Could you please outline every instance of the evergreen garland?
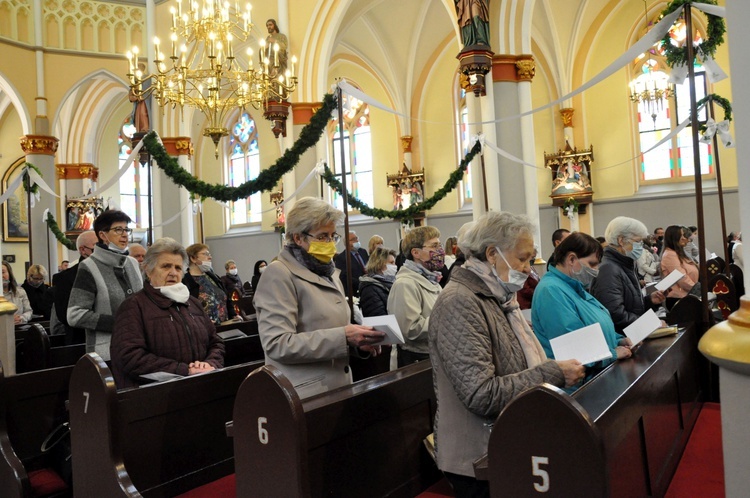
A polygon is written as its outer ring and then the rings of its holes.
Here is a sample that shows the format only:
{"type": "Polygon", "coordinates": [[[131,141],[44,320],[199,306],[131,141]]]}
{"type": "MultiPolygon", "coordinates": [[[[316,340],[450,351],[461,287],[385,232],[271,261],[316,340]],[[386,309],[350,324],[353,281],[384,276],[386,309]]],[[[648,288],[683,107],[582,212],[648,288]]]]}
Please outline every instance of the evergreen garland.
{"type": "MultiPolygon", "coordinates": [[[[387,218],[404,222],[411,221],[422,212],[430,210],[433,207],[458,185],[462,178],[468,166],[476,154],[480,153],[482,148],[480,142],[477,142],[461,162],[458,168],[452,172],[445,184],[430,198],[401,210],[386,210],[378,208],[371,208],[357,198],[348,193],[347,197],[348,203],[352,208],[357,209],[363,214],[369,216],[380,219],[387,218]]],[[[330,187],[337,191],[339,195],[343,195],[343,187],[338,177],[326,165],[323,177],[330,187]]]]}
{"type": "Polygon", "coordinates": [[[47,217],[46,221],[49,229],[60,243],[70,250],[74,251],[77,249],[76,244],[66,237],[64,233],[60,229],[56,221],[51,213],[47,213],[47,217]]]}
{"type": "MultiPolygon", "coordinates": [[[[726,31],[725,21],[720,17],[708,14],[707,15],[708,22],[707,27],[707,39],[702,41],[698,46],[695,52],[697,54],[699,49],[704,55],[714,57],[717,47],[724,42],[723,36],[726,31]]],[[[671,38],[669,32],[661,40],[661,45],[665,53],[667,64],[671,67],[686,65],[688,56],[686,45],[682,47],[677,47],[672,44],[671,38]]],[[[672,0],[660,15],[665,16],[684,6],[691,9],[691,3],[702,3],[716,5],[716,0],[672,0]]],[[[689,36],[690,40],[686,40],[686,43],[692,42],[692,36],[689,36]]]]}
{"type": "Polygon", "coordinates": [[[568,208],[572,207],[574,213],[578,213],[579,211],[579,204],[577,200],[573,197],[571,196],[566,200],[562,206],[562,208],[565,212],[567,215],[568,209],[568,208]]]}
{"type": "MultiPolygon", "coordinates": [[[[39,190],[39,186],[36,183],[29,189],[27,184],[30,183],[30,178],[27,183],[27,180],[22,181],[23,188],[25,192],[29,192],[30,189],[30,194],[37,194],[39,190]]],[[[23,167],[32,169],[41,177],[42,175],[40,170],[34,165],[30,163],[26,162],[23,167]]]]}
{"type": "Polygon", "coordinates": [[[325,94],[322,106],[312,117],[309,124],[304,127],[294,145],[279,158],[274,165],[260,172],[256,179],[250,180],[237,186],[231,186],[216,184],[210,184],[195,177],[179,165],[177,160],[169,155],[164,148],[158,141],[155,132],[150,132],[144,139],[144,146],[155,160],[157,164],[174,183],[187,189],[191,194],[205,198],[210,198],[222,202],[235,201],[244,199],[257,192],[263,192],[272,190],[284,174],[292,170],[297,164],[302,154],[317,143],[325,129],[333,112],[336,108],[336,97],[332,94],[325,94]]]}

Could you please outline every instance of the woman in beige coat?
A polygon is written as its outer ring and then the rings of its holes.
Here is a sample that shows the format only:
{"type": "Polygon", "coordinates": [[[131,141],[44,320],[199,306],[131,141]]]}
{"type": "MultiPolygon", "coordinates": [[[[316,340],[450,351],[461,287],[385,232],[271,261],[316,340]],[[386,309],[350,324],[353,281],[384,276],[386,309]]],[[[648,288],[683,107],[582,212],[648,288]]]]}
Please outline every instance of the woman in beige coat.
{"type": "Polygon", "coordinates": [[[262,291],[255,294],[254,305],[257,312],[260,339],[266,356],[266,364],[279,368],[295,387],[301,399],[351,383],[351,376],[348,360],[349,354],[378,354],[380,347],[373,345],[383,340],[384,334],[371,328],[350,323],[350,310],[345,298],[337,270],[332,260],[336,252],[336,243],[341,239],[335,228],[343,219],[343,213],[322,200],[308,197],[299,200],[288,213],[286,220],[286,244],[275,261],[271,263],[261,277],[262,291]]]}

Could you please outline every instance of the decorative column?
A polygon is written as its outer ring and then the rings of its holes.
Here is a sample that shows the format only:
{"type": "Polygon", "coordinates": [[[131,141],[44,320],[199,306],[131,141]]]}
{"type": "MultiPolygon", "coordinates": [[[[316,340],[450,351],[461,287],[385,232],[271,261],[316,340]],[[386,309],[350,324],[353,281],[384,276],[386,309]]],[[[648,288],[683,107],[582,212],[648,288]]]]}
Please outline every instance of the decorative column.
{"type": "MultiPolygon", "coordinates": [[[[532,55],[523,54],[516,57],[515,64],[518,82],[518,90],[519,112],[524,113],[532,110],[531,84],[535,73],[535,61],[532,55]]],[[[541,248],[541,235],[539,210],[537,169],[523,165],[523,170],[525,209],[525,213],[531,220],[536,228],[535,239],[537,245],[541,248]]],[[[521,132],[522,158],[526,163],[536,164],[535,151],[535,141],[532,114],[520,118],[521,132]]]]}
{"type": "MultiPolygon", "coordinates": [[[[171,237],[187,246],[195,242],[195,233],[191,198],[190,194],[185,188],[179,187],[170,182],[162,182],[159,189],[153,189],[167,202],[161,201],[162,208],[171,204],[178,207],[174,211],[162,212],[162,217],[166,220],[180,212],[179,221],[174,221],[161,227],[159,235],[171,237]],[[169,202],[169,198],[177,202],[169,202]]],[[[177,159],[179,165],[187,171],[192,173],[191,161],[194,151],[193,143],[190,137],[162,137],[162,141],[168,154],[177,159]]],[[[154,169],[162,174],[161,169],[157,167],[154,169]]]]}
{"type": "Polygon", "coordinates": [[[17,309],[15,305],[0,295],[0,361],[2,364],[3,376],[8,377],[16,374],[16,359],[15,332],[14,315],[17,309]]]}
{"type": "MultiPolygon", "coordinates": [[[[750,301],[747,295],[741,299],[740,309],[723,322],[713,327],[704,335],[699,344],[700,351],[719,367],[725,490],[725,495],[729,498],[746,496],[750,481],[746,463],[750,458],[750,432],[747,428],[750,423],[750,398],[746,395],[750,387],[750,301]]],[[[732,84],[735,136],[746,137],[750,135],[750,95],[743,89],[750,76],[750,67],[746,63],[746,56],[742,50],[731,50],[729,56],[732,69],[732,84]]],[[[749,46],[750,42],[750,31],[746,27],[750,22],[750,7],[747,2],[726,2],[727,37],[730,45],[736,48],[749,46]]],[[[750,175],[746,168],[738,167],[740,228],[750,234],[750,175]]],[[[746,157],[750,150],[750,141],[737,139],[737,158],[746,157]]],[[[744,272],[745,289],[750,288],[750,272],[744,272]]]]}
{"type": "Polygon", "coordinates": [[[410,171],[412,171],[413,164],[412,151],[412,146],[413,136],[410,135],[400,136],[403,158],[403,162],[410,171]]]}
{"type": "MultiPolygon", "coordinates": [[[[563,125],[563,130],[565,139],[569,145],[575,148],[573,124],[574,108],[563,108],[559,110],[563,125]]],[[[562,214],[558,213],[558,217],[561,221],[560,225],[564,227],[565,225],[564,221],[565,219],[569,220],[569,225],[567,228],[572,232],[580,231],[580,221],[578,211],[568,215],[563,209],[562,214]]]]}
{"type": "MultiPolygon", "coordinates": [[[[43,213],[47,208],[52,213],[56,213],[56,198],[45,192],[40,190],[40,199],[36,201],[29,214],[30,264],[50,265],[48,269],[50,276],[57,267],[58,262],[57,253],[57,240],[48,232],[47,224],[43,222],[43,213]]],[[[54,159],[59,143],[56,137],[40,135],[25,135],[20,138],[20,145],[26,157],[26,161],[38,168],[45,182],[54,186],[55,170],[54,159]]]]}

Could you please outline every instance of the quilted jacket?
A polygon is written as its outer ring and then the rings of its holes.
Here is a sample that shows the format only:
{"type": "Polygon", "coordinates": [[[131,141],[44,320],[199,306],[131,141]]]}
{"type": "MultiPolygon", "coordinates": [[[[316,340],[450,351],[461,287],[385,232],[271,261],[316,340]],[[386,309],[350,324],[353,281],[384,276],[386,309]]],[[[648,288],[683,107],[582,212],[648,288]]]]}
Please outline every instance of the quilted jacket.
{"type": "Polygon", "coordinates": [[[613,247],[606,247],[599,268],[599,273],[591,286],[590,293],[609,310],[613,322],[618,333],[622,333],[623,329],[639,318],[646,311],[647,306],[658,308],[658,305],[652,306],[650,299],[644,300],[638,278],[635,261],[631,258],[620,253],[613,247]]]}
{"type": "Polygon", "coordinates": [[[387,306],[389,292],[393,284],[392,281],[383,280],[381,276],[376,275],[374,276],[364,276],[360,278],[359,289],[359,304],[364,317],[368,317],[388,315],[387,306]]]}
{"type": "Polygon", "coordinates": [[[442,471],[474,477],[473,462],[486,452],[492,425],[502,409],[515,397],[528,388],[546,382],[562,388],[564,384],[564,374],[556,362],[549,360],[529,370],[522,349],[496,298],[476,274],[461,267],[454,267],[450,282],[439,296],[432,313],[429,325],[429,342],[437,404],[435,424],[435,440],[438,466],[442,471]]]}

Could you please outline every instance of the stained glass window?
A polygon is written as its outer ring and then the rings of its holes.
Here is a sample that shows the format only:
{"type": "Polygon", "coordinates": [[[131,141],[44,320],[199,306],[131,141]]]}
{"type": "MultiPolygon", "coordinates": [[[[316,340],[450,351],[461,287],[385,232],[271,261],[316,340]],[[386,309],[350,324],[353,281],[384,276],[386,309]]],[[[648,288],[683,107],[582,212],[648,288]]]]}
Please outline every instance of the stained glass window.
{"type": "MultiPolygon", "coordinates": [[[[230,127],[231,131],[226,151],[228,185],[237,186],[258,176],[260,169],[258,142],[258,135],[255,121],[249,113],[244,112],[236,116],[230,127]]],[[[261,222],[261,193],[258,192],[246,198],[230,203],[230,226],[239,226],[261,222]]]]}
{"type": "MultiPolygon", "coordinates": [[[[346,184],[348,192],[369,206],[373,206],[374,191],[372,169],[372,146],[369,115],[369,108],[367,104],[351,96],[345,95],[344,99],[344,135],[343,139],[344,159],[346,173],[346,184]]],[[[330,156],[334,172],[341,174],[341,136],[337,116],[331,120],[328,128],[332,146],[330,156]]],[[[343,210],[343,199],[334,191],[331,197],[335,206],[343,210]]]]}
{"type": "MultiPolygon", "coordinates": [[[[138,228],[149,228],[149,209],[147,168],[136,163],[119,179],[120,209],[131,217],[138,228]]],[[[132,137],[136,130],[132,122],[132,116],[128,115],[123,121],[118,137],[118,151],[119,169],[123,166],[132,150],[132,137]]]]}

